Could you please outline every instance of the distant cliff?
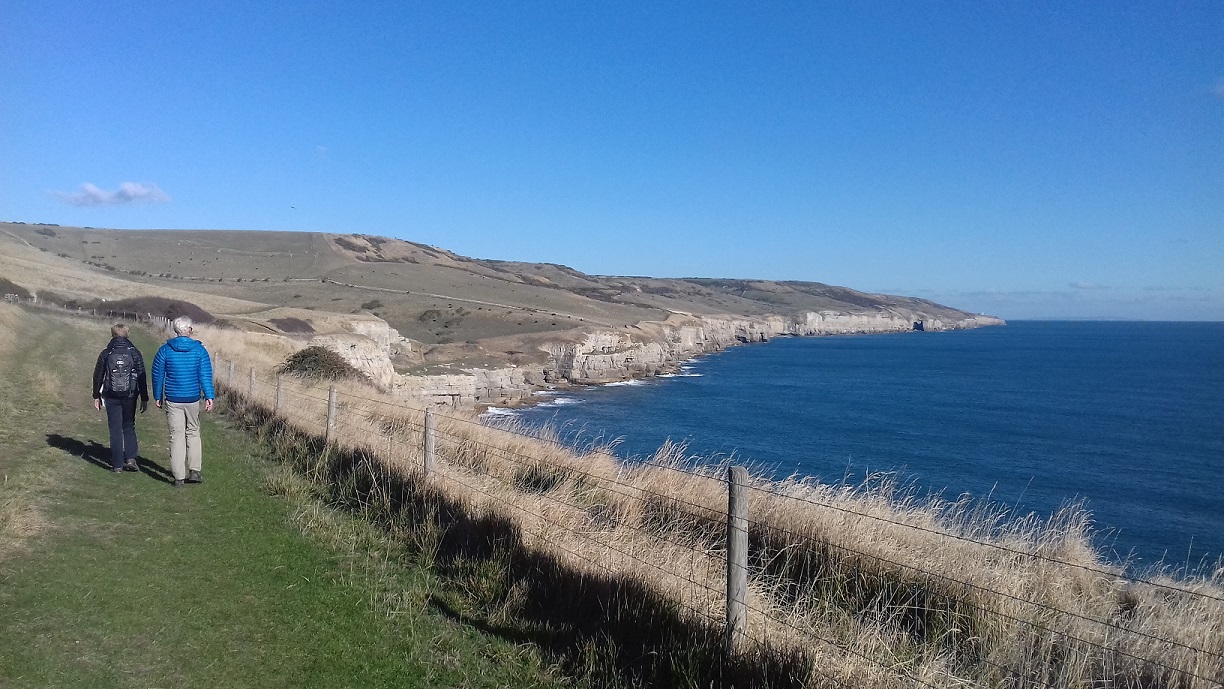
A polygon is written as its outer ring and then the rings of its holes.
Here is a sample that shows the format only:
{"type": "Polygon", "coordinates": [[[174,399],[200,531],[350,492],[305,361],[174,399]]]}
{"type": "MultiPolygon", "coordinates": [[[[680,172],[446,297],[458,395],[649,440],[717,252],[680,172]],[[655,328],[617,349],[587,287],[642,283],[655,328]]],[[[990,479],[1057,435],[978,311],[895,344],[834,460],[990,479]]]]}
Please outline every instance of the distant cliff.
{"type": "Polygon", "coordinates": [[[706,278],[664,278],[590,275],[563,265],[469,258],[437,247],[372,235],[249,231],[123,230],[0,223],[0,277],[58,303],[158,296],[194,303],[234,328],[300,340],[307,334],[348,358],[380,387],[456,405],[517,403],[541,386],[602,383],[666,373],[690,357],[772,337],[944,330],[1003,324],[1000,320],[913,297],[865,292],[817,282],[706,278]]]}
{"type": "MultiPolygon", "coordinates": [[[[912,332],[918,322],[926,332],[1004,325],[1001,319],[973,314],[950,322],[918,312],[885,312],[852,314],[831,312],[809,312],[795,316],[764,316],[760,317],[671,315],[666,321],[646,322],[615,329],[599,329],[515,340],[516,346],[531,347],[537,355],[531,361],[494,366],[460,368],[445,374],[396,376],[393,387],[398,393],[413,397],[425,397],[456,406],[517,404],[545,385],[599,384],[671,373],[685,360],[740,344],[766,341],[779,336],[806,336],[912,332]]],[[[484,350],[495,349],[501,342],[482,342],[484,350]]],[[[370,363],[353,361],[359,367],[370,363]]]]}
{"type": "Polygon", "coordinates": [[[915,323],[922,323],[925,331],[955,330],[1003,324],[1003,320],[989,316],[969,316],[953,321],[927,317],[923,314],[887,312],[864,313],[807,312],[796,316],[764,316],[760,317],[706,316],[699,317],[676,315],[663,322],[639,324],[630,328],[593,332],[580,342],[541,344],[551,357],[543,372],[547,381],[582,384],[601,383],[661,374],[672,370],[682,361],[702,354],[721,350],[740,343],[761,342],[780,336],[803,336],[909,332],[915,329],[915,323]]]}

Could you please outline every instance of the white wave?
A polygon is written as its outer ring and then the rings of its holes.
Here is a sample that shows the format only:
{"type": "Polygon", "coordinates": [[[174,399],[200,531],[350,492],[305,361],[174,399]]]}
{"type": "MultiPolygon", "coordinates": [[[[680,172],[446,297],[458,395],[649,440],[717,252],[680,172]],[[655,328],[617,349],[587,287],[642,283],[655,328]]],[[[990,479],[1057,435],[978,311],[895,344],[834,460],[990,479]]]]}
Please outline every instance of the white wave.
{"type": "Polygon", "coordinates": [[[496,416],[505,417],[510,417],[519,416],[521,412],[515,409],[494,407],[488,407],[480,416],[488,416],[492,417],[496,416]]]}
{"type": "Polygon", "coordinates": [[[543,403],[537,406],[544,407],[552,407],[569,405],[580,404],[582,401],[576,398],[559,396],[554,398],[547,402],[543,403]]]}
{"type": "Polygon", "coordinates": [[[637,386],[644,385],[646,381],[640,380],[627,380],[625,381],[621,381],[613,382],[605,384],[606,387],[637,386]]]}

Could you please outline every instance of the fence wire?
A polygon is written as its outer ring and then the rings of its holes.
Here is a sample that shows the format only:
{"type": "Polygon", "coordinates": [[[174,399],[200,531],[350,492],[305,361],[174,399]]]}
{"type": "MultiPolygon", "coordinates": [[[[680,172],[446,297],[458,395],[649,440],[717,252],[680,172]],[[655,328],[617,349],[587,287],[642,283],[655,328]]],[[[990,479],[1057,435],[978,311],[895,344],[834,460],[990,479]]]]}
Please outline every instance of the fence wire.
{"type": "MultiPolygon", "coordinates": [[[[423,439],[426,429],[422,413],[388,401],[337,389],[336,426],[348,429],[359,436],[359,444],[377,452],[380,445],[413,456],[419,448],[404,448],[401,442],[409,438],[395,438],[384,429],[390,421],[393,430],[409,431],[413,440],[423,439]],[[371,404],[390,409],[392,413],[358,412],[352,405],[371,404]],[[369,435],[372,431],[384,436],[372,441],[369,435]]],[[[1055,557],[854,510],[838,505],[781,492],[771,484],[757,485],[750,483],[745,488],[774,500],[791,501],[972,544],[1159,589],[1186,596],[1224,602],[1223,597],[1061,559],[1055,557]]],[[[949,575],[818,538],[816,543],[849,555],[935,579],[957,587],[1030,606],[1054,615],[1062,615],[1218,660],[1224,659],[1224,654],[1127,627],[1113,622],[959,579],[949,575]]],[[[568,462],[549,467],[570,478],[587,481],[621,499],[643,501],[652,498],[685,508],[694,519],[717,522],[709,515],[717,509],[680,495],[657,492],[621,481],[627,475],[652,469],[674,471],[702,481],[721,481],[711,471],[659,463],[625,466],[615,477],[592,473],[568,462]]],[[[551,444],[573,455],[574,462],[582,459],[582,450],[554,439],[525,435],[509,429],[451,415],[435,414],[435,434],[440,440],[438,451],[440,458],[464,446],[476,447],[522,470],[540,467],[541,459],[521,455],[513,449],[467,435],[456,429],[466,426],[507,434],[507,441],[551,444]]],[[[494,491],[460,481],[459,477],[442,470],[433,473],[495,502],[598,545],[643,567],[649,567],[688,586],[692,591],[703,590],[708,594],[720,594],[718,587],[682,575],[619,548],[592,534],[552,520],[538,511],[532,511],[494,491]]],[[[1076,636],[968,599],[957,600],[968,608],[1072,641],[1207,683],[1221,681],[1166,664],[1157,659],[1135,655],[1114,646],[1076,636]]],[[[276,380],[236,374],[225,382],[235,394],[246,395],[253,383],[276,405],[276,380]]],[[[769,610],[749,604],[747,608],[761,617],[817,641],[855,655],[834,641],[817,636],[769,610]]],[[[315,389],[296,384],[280,386],[285,408],[294,406],[293,398],[322,403],[325,415],[329,398],[315,389]]],[[[615,526],[655,539],[662,538],[673,547],[692,548],[695,544],[634,524],[620,523],[615,526]]],[[[767,529],[796,543],[813,543],[813,535],[792,531],[781,525],[757,523],[758,527],[767,529]]],[[[586,511],[588,506],[570,502],[551,491],[531,491],[534,495],[568,509],[586,511]]],[[[462,462],[456,465],[497,481],[511,481],[503,489],[518,492],[514,485],[516,476],[499,476],[462,462]]],[[[676,601],[712,624],[718,622],[707,609],[703,610],[684,600],[676,601]]],[[[616,574],[613,567],[605,563],[592,561],[558,544],[551,544],[572,556],[616,574]]],[[[695,554],[704,557],[722,557],[725,564],[725,550],[704,548],[695,554]]],[[[312,424],[297,424],[307,433],[318,433],[324,424],[316,418],[312,424]]],[[[1015,670],[981,657],[974,659],[1008,674],[1015,670]]],[[[899,670],[873,657],[862,656],[892,673],[899,670]]],[[[922,685],[933,686],[902,671],[902,677],[922,685]]]]}

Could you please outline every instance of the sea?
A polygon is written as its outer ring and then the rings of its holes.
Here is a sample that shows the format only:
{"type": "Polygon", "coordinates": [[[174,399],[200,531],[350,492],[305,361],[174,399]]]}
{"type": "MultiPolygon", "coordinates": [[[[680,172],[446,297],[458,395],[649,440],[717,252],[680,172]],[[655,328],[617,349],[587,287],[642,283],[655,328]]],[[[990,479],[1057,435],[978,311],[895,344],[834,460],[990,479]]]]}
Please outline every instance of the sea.
{"type": "Polygon", "coordinates": [[[1095,545],[1112,561],[1138,569],[1158,567],[1205,575],[1218,567],[1224,552],[1224,322],[1170,322],[1018,321],[1003,326],[961,331],[775,339],[767,343],[738,346],[690,361],[675,375],[601,386],[545,392],[535,407],[493,413],[552,428],[574,445],[611,444],[626,462],[642,461],[668,441],[682,444],[691,463],[737,461],[776,478],[797,475],[857,485],[868,477],[888,476],[917,494],[986,501],[1017,516],[1034,513],[1043,520],[1064,505],[1080,502],[1092,513],[1095,545]]]}

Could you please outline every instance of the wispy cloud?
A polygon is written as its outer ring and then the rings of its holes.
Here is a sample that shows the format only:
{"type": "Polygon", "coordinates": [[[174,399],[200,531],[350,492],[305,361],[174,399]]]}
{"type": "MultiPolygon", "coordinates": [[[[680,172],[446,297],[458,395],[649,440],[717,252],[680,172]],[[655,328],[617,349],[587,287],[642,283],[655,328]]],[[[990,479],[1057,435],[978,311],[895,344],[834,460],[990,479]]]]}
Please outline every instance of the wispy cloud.
{"type": "Polygon", "coordinates": [[[1216,81],[1212,88],[1212,91],[1218,99],[1224,100],[1224,77],[1216,81]]]}
{"type": "Polygon", "coordinates": [[[1144,286],[1142,289],[1149,292],[1183,292],[1187,291],[1194,292],[1209,292],[1213,290],[1209,287],[1197,286],[1175,286],[1154,285],[1150,286],[1144,286]]]}
{"type": "Polygon", "coordinates": [[[52,195],[65,203],[76,206],[118,205],[142,202],[168,202],[171,198],[156,185],[151,183],[122,182],[117,190],[112,191],[104,190],[91,183],[83,183],[77,192],[52,191],[52,195]]]}
{"type": "Polygon", "coordinates": [[[1096,290],[1109,289],[1109,286],[1096,283],[1078,281],[1069,283],[1069,286],[1078,290],[1096,290]]]}

